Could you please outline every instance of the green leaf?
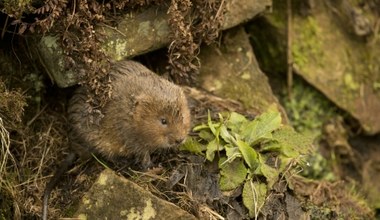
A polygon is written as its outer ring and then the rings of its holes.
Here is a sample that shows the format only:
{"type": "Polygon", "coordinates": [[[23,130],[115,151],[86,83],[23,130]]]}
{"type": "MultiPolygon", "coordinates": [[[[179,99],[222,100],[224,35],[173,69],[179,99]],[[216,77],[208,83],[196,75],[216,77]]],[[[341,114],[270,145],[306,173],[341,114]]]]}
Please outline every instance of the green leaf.
{"type": "Polygon", "coordinates": [[[242,125],[242,124],[247,123],[248,120],[242,115],[238,113],[234,112],[231,112],[226,122],[226,126],[234,133],[240,133],[240,129],[242,125]]]}
{"type": "Polygon", "coordinates": [[[209,110],[208,112],[208,126],[210,130],[213,134],[214,136],[218,138],[219,134],[217,133],[217,129],[220,125],[220,123],[215,123],[215,125],[211,119],[211,115],[209,110]]]}
{"type": "Polygon", "coordinates": [[[271,189],[275,182],[278,180],[280,172],[276,169],[266,164],[266,161],[264,157],[259,154],[259,166],[257,170],[257,173],[263,175],[266,179],[268,184],[267,185],[268,189],[271,189]]]}
{"type": "Polygon", "coordinates": [[[206,147],[193,139],[194,138],[188,138],[185,143],[180,146],[180,150],[184,151],[188,151],[199,155],[204,155],[203,151],[207,148],[206,147]]]}
{"type": "Polygon", "coordinates": [[[264,113],[256,118],[252,121],[248,123],[245,124],[242,128],[242,138],[250,145],[257,144],[260,140],[265,139],[272,139],[272,134],[270,133],[277,129],[281,126],[281,116],[279,112],[270,110],[270,111],[264,113]]]}
{"type": "Polygon", "coordinates": [[[256,169],[256,168],[258,164],[258,157],[256,151],[250,146],[245,142],[240,140],[237,140],[236,143],[245,161],[251,170],[252,169],[256,169]]]}
{"type": "Polygon", "coordinates": [[[225,149],[227,157],[227,160],[224,162],[230,162],[234,160],[235,158],[239,158],[243,156],[242,155],[238,147],[234,147],[233,145],[225,145],[225,149]]]}
{"type": "Polygon", "coordinates": [[[220,132],[220,128],[222,124],[223,123],[213,123],[212,119],[211,121],[211,115],[209,110],[208,112],[208,126],[213,135],[214,135],[216,143],[217,143],[218,146],[219,144],[219,138],[220,132]]]}
{"type": "Polygon", "coordinates": [[[267,185],[267,186],[270,190],[277,181],[278,181],[279,175],[279,171],[272,167],[264,163],[265,164],[261,164],[260,168],[262,173],[266,178],[268,184],[267,185]]]}
{"type": "Polygon", "coordinates": [[[206,129],[209,129],[209,126],[204,124],[200,124],[202,125],[198,125],[193,128],[194,133],[195,132],[206,129]]]}
{"type": "Polygon", "coordinates": [[[213,134],[211,133],[209,129],[205,130],[201,130],[198,135],[199,135],[199,137],[206,141],[208,141],[208,142],[213,140],[215,138],[213,134]]]}
{"type": "Polygon", "coordinates": [[[269,141],[267,142],[266,142],[261,145],[261,149],[260,152],[281,152],[282,150],[282,145],[276,141],[269,141]]]}
{"type": "Polygon", "coordinates": [[[236,141],[234,137],[228,132],[227,128],[223,123],[220,127],[220,135],[223,139],[225,141],[230,144],[232,144],[236,143],[236,141]]]}
{"type": "Polygon", "coordinates": [[[266,197],[267,189],[266,185],[262,183],[253,182],[252,178],[244,184],[242,195],[243,199],[243,203],[245,206],[249,211],[249,217],[252,218],[257,218],[258,215],[265,202],[266,197]]]}
{"type": "Polygon", "coordinates": [[[241,185],[244,181],[246,179],[247,173],[247,169],[241,159],[237,159],[229,163],[227,162],[226,164],[226,158],[221,158],[219,162],[221,167],[220,174],[220,189],[223,191],[227,191],[235,189],[241,185]]]}
{"type": "Polygon", "coordinates": [[[209,142],[206,148],[206,159],[210,161],[214,161],[213,160],[215,156],[215,152],[219,150],[220,150],[219,145],[216,139],[215,137],[215,139],[209,142]]]}
{"type": "Polygon", "coordinates": [[[310,152],[312,145],[312,140],[296,132],[292,127],[288,126],[283,126],[282,128],[278,130],[273,133],[273,140],[277,141],[281,146],[281,152],[286,156],[291,158],[295,158],[299,156],[301,154],[306,154],[310,152]]]}

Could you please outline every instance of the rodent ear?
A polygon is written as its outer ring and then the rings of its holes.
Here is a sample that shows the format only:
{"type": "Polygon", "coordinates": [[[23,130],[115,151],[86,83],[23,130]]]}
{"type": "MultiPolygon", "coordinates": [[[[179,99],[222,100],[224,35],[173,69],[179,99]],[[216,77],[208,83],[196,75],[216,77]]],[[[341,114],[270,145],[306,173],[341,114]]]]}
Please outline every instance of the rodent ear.
{"type": "Polygon", "coordinates": [[[148,102],[148,96],[144,94],[140,94],[140,95],[134,97],[134,107],[136,107],[143,104],[148,102]]]}

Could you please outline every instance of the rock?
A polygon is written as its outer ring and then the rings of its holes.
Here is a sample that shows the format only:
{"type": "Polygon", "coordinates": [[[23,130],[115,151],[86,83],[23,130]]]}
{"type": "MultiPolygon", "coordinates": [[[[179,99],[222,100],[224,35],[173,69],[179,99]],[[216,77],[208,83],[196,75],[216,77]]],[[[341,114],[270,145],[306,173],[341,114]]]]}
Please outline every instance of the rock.
{"type": "Polygon", "coordinates": [[[95,183],[82,199],[78,209],[74,217],[81,219],[140,219],[144,220],[153,219],[158,219],[167,220],[172,219],[195,220],[196,218],[173,204],[158,198],[131,181],[117,175],[112,170],[107,169],[102,172],[95,183]]]}
{"type": "Polygon", "coordinates": [[[270,10],[272,6],[272,0],[226,0],[226,6],[227,12],[225,15],[225,20],[223,24],[222,29],[225,30],[238,25],[239,24],[243,22],[245,22],[253,18],[257,15],[266,11],[270,10]]]}
{"type": "MultiPolygon", "coordinates": [[[[127,14],[119,23],[117,27],[101,25],[96,29],[96,33],[101,32],[105,34],[102,50],[115,61],[139,55],[162,47],[170,43],[169,38],[170,31],[167,21],[168,17],[167,12],[167,8],[162,7],[152,7],[140,12],[127,14]]],[[[62,56],[62,49],[57,42],[57,37],[48,35],[43,37],[36,45],[39,54],[47,72],[52,76],[59,87],[67,87],[79,83],[72,71],[64,68],[65,62],[62,56]]],[[[236,0],[225,0],[227,10],[225,22],[223,24],[223,29],[227,29],[252,18],[258,14],[270,8],[273,0],[246,0],[242,1],[236,0]]]]}
{"type": "Polygon", "coordinates": [[[58,36],[44,36],[36,45],[38,46],[32,49],[38,57],[40,62],[51,79],[55,81],[59,87],[65,88],[78,83],[77,73],[70,69],[65,67],[65,62],[62,55],[63,51],[61,47],[58,42],[58,36]],[[65,74],[58,74],[63,73],[65,74]]]}
{"type": "Polygon", "coordinates": [[[201,62],[200,77],[200,83],[203,88],[216,95],[222,97],[240,101],[246,109],[252,109],[256,112],[261,113],[273,106],[282,112],[283,117],[285,124],[287,121],[286,113],[274,95],[268,82],[268,78],[260,69],[249,41],[249,38],[243,27],[239,27],[228,30],[224,33],[220,48],[215,45],[203,47],[199,57],[201,62]]]}
{"type": "MultiPolygon", "coordinates": [[[[331,5],[316,1],[305,17],[294,11],[292,19],[292,46],[293,64],[294,71],[319,90],[338,106],[348,112],[359,121],[365,131],[369,134],[374,134],[380,132],[380,118],[378,114],[380,110],[380,41],[372,40],[368,35],[366,39],[357,32],[356,20],[342,20],[341,15],[345,13],[336,5],[331,5]],[[345,21],[347,25],[340,25],[345,21]]],[[[261,63],[265,70],[271,69],[276,71],[282,68],[282,72],[286,72],[286,1],[277,1],[271,15],[265,15],[265,20],[258,24],[257,28],[252,28],[252,35],[260,31],[256,36],[261,35],[256,41],[258,47],[266,60],[261,63]]],[[[347,3],[352,1],[345,0],[345,11],[350,6],[352,11],[356,11],[355,6],[347,3]]],[[[367,16],[359,20],[371,21],[370,11],[367,16]]]]}

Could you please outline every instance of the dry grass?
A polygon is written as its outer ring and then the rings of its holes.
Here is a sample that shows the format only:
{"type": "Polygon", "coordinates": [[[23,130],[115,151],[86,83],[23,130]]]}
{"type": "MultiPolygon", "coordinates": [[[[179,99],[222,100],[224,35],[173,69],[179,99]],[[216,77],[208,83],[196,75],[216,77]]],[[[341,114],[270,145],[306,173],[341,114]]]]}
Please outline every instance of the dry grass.
{"type": "MultiPolygon", "coordinates": [[[[8,181],[7,176],[8,176],[7,169],[7,165],[11,163],[14,167],[16,164],[16,162],[13,156],[10,152],[10,140],[9,133],[5,127],[4,126],[2,118],[0,116],[0,127],[1,145],[0,154],[1,156],[0,161],[1,159],[0,172],[0,189],[4,190],[6,192],[10,193],[11,197],[12,197],[12,193],[14,196],[14,188],[12,184],[8,181]]],[[[3,210],[2,214],[3,215],[8,216],[6,215],[11,213],[3,213],[9,211],[9,209],[7,210],[3,210]]],[[[19,210],[18,206],[16,204],[15,211],[19,210]]],[[[19,215],[13,215],[18,218],[19,218],[19,215]]],[[[6,204],[5,204],[1,207],[7,206],[6,204]]],[[[8,205],[8,207],[10,207],[10,205],[8,205]]]]}
{"type": "Polygon", "coordinates": [[[50,120],[46,125],[41,127],[37,133],[33,134],[33,130],[26,129],[20,134],[15,135],[13,140],[7,142],[8,146],[2,144],[2,155],[1,186],[13,201],[14,215],[16,220],[26,216],[34,216],[41,212],[41,198],[45,183],[48,179],[46,173],[51,173],[58,155],[62,154],[60,148],[65,141],[61,132],[53,127],[55,122],[50,120]]]}
{"type": "MultiPolygon", "coordinates": [[[[0,169],[0,176],[3,176],[6,171],[6,165],[8,161],[8,157],[10,157],[13,163],[15,164],[15,161],[11,153],[10,152],[10,142],[9,133],[5,127],[4,126],[2,118],[0,118],[0,127],[1,147],[0,151],[2,156],[1,160],[0,169]]],[[[2,177],[0,180],[0,184],[3,185],[2,183],[5,181],[2,177]]]]}
{"type": "MultiPolygon", "coordinates": [[[[22,89],[31,93],[21,92],[21,89],[13,89],[9,91],[5,83],[0,79],[0,136],[1,140],[0,157],[0,199],[0,214],[1,218],[10,219],[15,219],[36,218],[41,214],[42,194],[45,185],[55,168],[55,166],[67,149],[66,122],[64,111],[64,106],[59,106],[55,103],[50,103],[41,109],[35,104],[33,99],[27,99],[27,94],[34,98],[33,90],[28,89],[22,89]],[[27,108],[27,100],[29,105],[27,108]]],[[[52,194],[52,200],[56,199],[56,194],[52,194]]],[[[26,86],[31,85],[27,81],[26,86]]],[[[54,213],[50,216],[54,217],[54,213]]]]}
{"type": "MultiPolygon", "coordinates": [[[[63,119],[51,112],[43,112],[38,119],[34,122],[30,128],[25,128],[23,135],[18,136],[13,142],[15,149],[21,149],[17,156],[19,160],[18,168],[13,170],[14,172],[18,172],[19,174],[18,184],[15,189],[18,193],[17,197],[17,201],[22,207],[22,214],[26,216],[33,216],[40,215],[42,204],[42,194],[44,190],[44,187],[54,171],[56,166],[62,159],[64,157],[63,152],[67,151],[67,139],[65,135],[65,127],[63,119]]],[[[55,200],[58,196],[53,192],[51,200],[55,200]]],[[[53,208],[56,204],[52,204],[53,208]]],[[[54,211],[52,215],[53,218],[54,211]]]]}

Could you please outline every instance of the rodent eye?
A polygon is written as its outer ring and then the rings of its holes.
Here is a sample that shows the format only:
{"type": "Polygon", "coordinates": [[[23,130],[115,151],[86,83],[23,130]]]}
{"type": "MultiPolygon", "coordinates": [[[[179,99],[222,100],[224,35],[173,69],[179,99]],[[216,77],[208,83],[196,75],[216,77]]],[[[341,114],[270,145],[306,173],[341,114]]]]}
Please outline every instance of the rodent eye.
{"type": "Polygon", "coordinates": [[[167,120],[163,118],[161,120],[161,124],[166,125],[167,124],[167,120]]]}

